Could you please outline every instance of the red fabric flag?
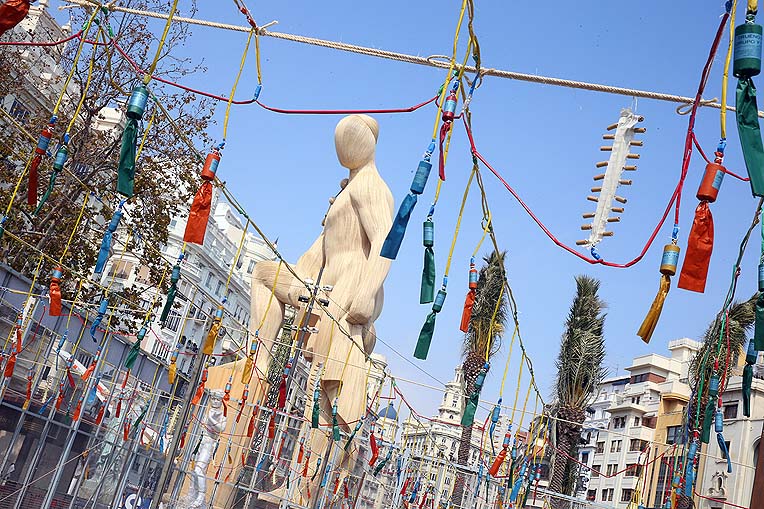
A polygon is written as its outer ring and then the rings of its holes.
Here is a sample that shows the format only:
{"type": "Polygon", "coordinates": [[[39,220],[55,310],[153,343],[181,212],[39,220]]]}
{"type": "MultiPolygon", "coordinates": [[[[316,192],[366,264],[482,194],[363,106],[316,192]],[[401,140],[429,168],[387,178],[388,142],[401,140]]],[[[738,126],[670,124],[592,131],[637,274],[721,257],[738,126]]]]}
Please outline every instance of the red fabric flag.
{"type": "Polygon", "coordinates": [[[74,411],[73,415],[72,420],[76,422],[78,420],[79,420],[80,415],[82,406],[82,398],[80,398],[74,411]]]}
{"type": "Polygon", "coordinates": [[[284,409],[286,404],[286,377],[282,376],[282,379],[279,387],[277,404],[279,409],[284,409]]]}
{"type": "Polygon", "coordinates": [[[12,377],[14,372],[16,361],[17,356],[16,352],[12,352],[8,359],[7,359],[4,371],[4,377],[8,378],[12,377]]]}
{"type": "Polygon", "coordinates": [[[253,411],[253,415],[252,415],[248,424],[247,433],[247,437],[251,438],[253,436],[255,425],[255,416],[253,411]]]}
{"type": "Polygon", "coordinates": [[[489,470],[489,475],[492,477],[496,477],[502,464],[504,463],[506,456],[507,452],[507,448],[502,448],[496,457],[494,461],[489,470]]]}
{"type": "Polygon", "coordinates": [[[87,381],[91,375],[92,375],[95,370],[96,366],[96,360],[94,359],[88,367],[81,377],[83,381],[87,381]]]}
{"type": "Polygon", "coordinates": [[[466,295],[464,304],[462,317],[461,319],[460,330],[467,334],[469,325],[471,319],[471,315],[475,300],[476,292],[474,289],[470,289],[466,295]]]}
{"type": "Polygon", "coordinates": [[[97,415],[96,422],[97,425],[101,423],[104,416],[106,406],[104,405],[102,405],[97,415]]]}
{"type": "Polygon", "coordinates": [[[275,436],[275,423],[276,411],[272,411],[268,426],[268,438],[272,440],[275,436]]]}
{"type": "Polygon", "coordinates": [[[678,284],[678,288],[703,293],[705,288],[708,269],[713,248],[714,236],[714,229],[713,218],[707,201],[701,201],[696,209],[695,216],[688,240],[687,249],[678,284]]]}
{"type": "Polygon", "coordinates": [[[184,242],[202,245],[204,241],[208,219],[210,214],[212,194],[212,185],[209,181],[205,180],[197,192],[193,200],[186,227],[184,234],[184,242]]]}
{"type": "Polygon", "coordinates": [[[4,4],[0,5],[0,36],[17,25],[28,13],[30,6],[29,0],[7,0],[4,4]]]}
{"type": "Polygon", "coordinates": [[[62,295],[60,287],[60,279],[56,277],[52,277],[49,288],[49,297],[50,301],[49,314],[51,316],[61,316],[62,310],[62,295]]]}
{"type": "Polygon", "coordinates": [[[204,379],[203,378],[199,385],[194,396],[191,401],[192,406],[193,405],[198,405],[204,393],[205,383],[204,379]]]}
{"type": "Polygon", "coordinates": [[[379,456],[379,450],[374,433],[372,432],[370,436],[370,446],[372,453],[369,463],[370,466],[373,466],[377,460],[379,456]]]}

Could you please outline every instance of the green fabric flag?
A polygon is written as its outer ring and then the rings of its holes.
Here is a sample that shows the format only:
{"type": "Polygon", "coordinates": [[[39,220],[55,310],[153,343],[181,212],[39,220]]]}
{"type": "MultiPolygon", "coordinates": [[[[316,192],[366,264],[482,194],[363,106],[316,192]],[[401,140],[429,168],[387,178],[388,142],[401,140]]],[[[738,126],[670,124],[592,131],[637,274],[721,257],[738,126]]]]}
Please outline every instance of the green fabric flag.
{"type": "Polygon", "coordinates": [[[59,172],[54,168],[50,176],[48,186],[45,192],[41,198],[37,206],[32,215],[37,216],[44,205],[52,193],[59,172]]]}
{"type": "Polygon", "coordinates": [[[387,454],[383,460],[378,463],[374,470],[373,475],[376,476],[384,467],[388,462],[390,460],[392,453],[392,448],[390,448],[387,454]]]}
{"type": "Polygon", "coordinates": [[[133,425],[132,432],[132,438],[136,437],[138,433],[138,428],[144,419],[148,409],[148,406],[145,406],[134,423],[133,425]]]}
{"type": "Polygon", "coordinates": [[[479,393],[473,392],[468,401],[461,419],[461,425],[466,427],[472,426],[477,408],[479,397],[479,393]]]}
{"type": "Polygon", "coordinates": [[[173,268],[171,275],[171,284],[167,294],[167,298],[160,317],[160,323],[164,324],[166,321],[172,308],[177,292],[177,284],[180,278],[180,265],[176,263],[173,268]]]}
{"type": "Polygon", "coordinates": [[[340,441],[341,437],[340,430],[338,424],[337,415],[338,411],[336,401],[332,408],[332,429],[333,439],[335,442],[340,441]]]}
{"type": "Polygon", "coordinates": [[[140,340],[136,340],[132,345],[127,355],[124,363],[124,367],[128,370],[132,368],[139,354],[140,350],[140,340]]]}
{"type": "Polygon", "coordinates": [[[312,416],[311,425],[313,429],[319,429],[319,423],[320,407],[317,399],[314,398],[314,400],[312,412],[312,416]]]}
{"type": "Polygon", "coordinates": [[[434,252],[432,247],[426,247],[424,254],[424,263],[421,281],[420,298],[420,304],[424,304],[433,302],[435,293],[435,276],[436,274],[434,252]]]}
{"type": "Polygon", "coordinates": [[[436,313],[434,312],[429,313],[419,335],[414,352],[414,357],[421,360],[426,360],[431,342],[433,337],[436,317],[436,313]]]}
{"type": "Polygon", "coordinates": [[[123,134],[118,167],[117,192],[129,198],[133,196],[134,190],[134,185],[136,154],[136,150],[138,134],[138,119],[128,118],[123,134]]]}
{"type": "Polygon", "coordinates": [[[753,366],[747,363],[743,370],[742,381],[743,409],[743,413],[745,417],[750,417],[751,413],[750,409],[751,395],[751,390],[753,375],[753,366]]]}
{"type": "Polygon", "coordinates": [[[348,451],[351,444],[358,431],[359,431],[363,424],[363,419],[361,419],[356,425],[349,437],[344,447],[344,451],[348,451]]]}
{"type": "Polygon", "coordinates": [[[708,402],[705,409],[703,422],[702,426],[701,441],[704,443],[708,444],[710,440],[710,434],[711,426],[714,420],[714,414],[716,407],[716,398],[709,398],[708,402]]]}
{"type": "Polygon", "coordinates": [[[750,78],[738,80],[736,95],[736,114],[739,136],[753,195],[758,196],[764,196],[764,148],[762,141],[758,117],[758,110],[756,98],[756,89],[753,82],[750,78]]]}
{"type": "Polygon", "coordinates": [[[754,344],[754,348],[756,351],[760,351],[764,350],[764,292],[760,292],[755,303],[755,315],[754,344]]]}

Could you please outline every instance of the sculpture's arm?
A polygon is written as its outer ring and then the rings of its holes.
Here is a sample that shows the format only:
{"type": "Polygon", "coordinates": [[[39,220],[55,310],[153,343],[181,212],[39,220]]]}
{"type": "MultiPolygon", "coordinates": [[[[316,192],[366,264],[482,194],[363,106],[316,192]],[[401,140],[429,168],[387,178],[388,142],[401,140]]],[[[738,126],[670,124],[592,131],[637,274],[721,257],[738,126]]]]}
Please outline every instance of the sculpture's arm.
{"type": "Polygon", "coordinates": [[[372,186],[373,181],[367,180],[351,196],[352,203],[358,214],[362,228],[370,244],[369,256],[361,270],[361,285],[348,313],[348,322],[363,325],[369,323],[373,314],[375,297],[381,288],[390,268],[391,263],[389,259],[380,256],[381,249],[392,223],[392,205],[389,201],[384,187],[372,186]]]}

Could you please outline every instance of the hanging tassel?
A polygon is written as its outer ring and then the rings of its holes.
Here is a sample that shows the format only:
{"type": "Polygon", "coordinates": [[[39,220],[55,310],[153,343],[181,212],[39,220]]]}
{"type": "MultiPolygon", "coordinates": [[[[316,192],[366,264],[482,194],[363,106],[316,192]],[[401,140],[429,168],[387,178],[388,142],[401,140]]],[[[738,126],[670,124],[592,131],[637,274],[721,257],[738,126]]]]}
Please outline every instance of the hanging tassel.
{"type": "Polygon", "coordinates": [[[363,425],[364,422],[363,419],[362,417],[356,424],[356,425],[348,438],[343,450],[348,451],[349,449],[351,444],[357,433],[363,425]]]}
{"type": "Polygon", "coordinates": [[[757,361],[758,353],[755,348],[754,341],[750,339],[745,360],[746,365],[743,370],[742,381],[743,407],[743,413],[745,417],[751,417],[751,391],[753,375],[753,367],[757,361]]]}
{"type": "Polygon", "coordinates": [[[241,383],[248,385],[251,379],[254,368],[255,358],[256,356],[259,339],[258,331],[255,331],[254,337],[251,341],[250,346],[249,356],[247,356],[243,370],[241,379],[241,383]]]}
{"type": "Polygon", "coordinates": [[[123,429],[123,441],[127,441],[129,437],[130,425],[129,423],[125,423],[123,429]]]}
{"type": "Polygon", "coordinates": [[[64,383],[62,380],[59,385],[59,389],[55,404],[54,406],[56,411],[59,411],[64,399],[64,383]]]}
{"type": "Polygon", "coordinates": [[[23,314],[20,313],[17,317],[15,328],[15,333],[16,337],[13,346],[15,346],[15,352],[19,355],[22,351],[22,342],[23,320],[23,314]]]}
{"type": "Polygon", "coordinates": [[[760,291],[757,297],[755,305],[755,317],[754,340],[755,349],[758,351],[764,350],[764,291],[760,291]]]}
{"type": "Polygon", "coordinates": [[[247,383],[242,391],[242,395],[240,399],[239,408],[235,421],[238,425],[238,423],[245,407],[249,394],[249,387],[247,383]]]}
{"type": "Polygon", "coordinates": [[[63,269],[59,266],[54,269],[49,287],[49,316],[61,316],[62,310],[62,295],[60,285],[63,273],[63,269]]]}
{"type": "Polygon", "coordinates": [[[305,461],[302,473],[302,477],[305,478],[307,477],[309,467],[311,452],[309,449],[306,456],[306,461],[305,461]]]}
{"type": "Polygon", "coordinates": [[[465,333],[467,333],[469,329],[469,325],[476,296],[476,292],[478,280],[478,272],[476,269],[474,261],[474,256],[470,260],[470,265],[468,283],[468,292],[466,296],[460,325],[460,330],[465,333]]]}
{"type": "Polygon", "coordinates": [[[694,466],[694,462],[698,447],[697,438],[691,442],[687,456],[687,461],[685,473],[685,480],[684,492],[685,496],[691,497],[693,494],[693,488],[695,476],[694,466]]]}
{"type": "Polygon", "coordinates": [[[255,426],[255,414],[253,409],[253,413],[251,416],[248,424],[247,433],[247,437],[250,438],[252,437],[254,432],[255,426]]]}
{"type": "Polygon", "coordinates": [[[477,376],[474,385],[474,390],[470,396],[461,419],[461,425],[465,427],[472,426],[479,401],[480,395],[485,379],[490,364],[485,363],[483,367],[477,376]]]}
{"type": "Polygon", "coordinates": [[[170,286],[160,318],[160,323],[164,326],[174,303],[177,291],[177,285],[180,278],[180,267],[179,263],[176,263],[172,270],[170,281],[170,286]]]}
{"type": "Polygon", "coordinates": [[[451,90],[444,102],[442,109],[442,123],[440,131],[439,144],[439,176],[441,181],[445,181],[445,158],[444,145],[447,135],[451,128],[455,115],[457,104],[456,92],[460,81],[455,80],[451,90]]]}
{"type": "Polygon", "coordinates": [[[22,21],[28,13],[30,8],[30,0],[8,0],[0,6],[0,36],[12,29],[22,21]]]}
{"type": "Polygon", "coordinates": [[[379,456],[379,449],[373,429],[370,435],[370,441],[371,457],[369,462],[369,466],[374,466],[379,456]]]}
{"type": "Polygon", "coordinates": [[[423,244],[425,248],[423,270],[421,279],[420,298],[420,304],[432,303],[434,299],[435,276],[436,276],[434,252],[433,250],[434,240],[434,224],[430,215],[423,224],[423,244]]]}
{"type": "Polygon", "coordinates": [[[68,141],[68,135],[65,135],[65,143],[61,144],[57,150],[47,188],[32,215],[36,217],[52,193],[58,176],[62,170],[68,158],[68,150],[66,144],[68,141]]]}
{"type": "Polygon", "coordinates": [[[275,436],[276,418],[276,412],[274,409],[271,413],[268,425],[268,438],[272,440],[275,436]]]}
{"type": "Polygon", "coordinates": [[[493,407],[491,415],[491,423],[489,429],[489,439],[491,446],[492,454],[495,454],[494,441],[493,437],[500,417],[500,409],[502,402],[501,396],[498,400],[497,404],[493,407]]]}
{"type": "Polygon", "coordinates": [[[103,419],[105,412],[106,406],[105,404],[101,406],[99,410],[95,421],[96,425],[100,425],[103,419]]]}
{"type": "Polygon", "coordinates": [[[339,430],[337,415],[338,411],[336,399],[332,407],[332,428],[333,440],[336,442],[340,441],[341,437],[340,428],[339,430]]]}
{"type": "Polygon", "coordinates": [[[444,282],[442,287],[439,291],[433,303],[432,310],[428,315],[418,337],[414,353],[414,357],[421,360],[426,360],[434,332],[436,315],[441,311],[446,297],[446,278],[444,278],[444,282]]]}
{"type": "Polygon", "coordinates": [[[120,392],[115,412],[115,419],[120,417],[122,402],[125,390],[130,373],[130,369],[128,369],[125,374],[120,388],[120,392]]]}
{"type": "Polygon", "coordinates": [[[662,275],[660,282],[659,290],[646,316],[637,333],[642,338],[645,343],[649,343],[654,332],[661,314],[664,303],[670,289],[670,276],[675,275],[677,266],[680,248],[673,242],[664,247],[661,264],[660,271],[662,275]]]}
{"type": "Polygon", "coordinates": [[[27,196],[27,203],[29,207],[36,207],[37,203],[39,176],[38,168],[42,160],[42,156],[46,154],[53,135],[52,129],[55,123],[55,116],[46,127],[42,131],[38,139],[38,143],[35,149],[35,155],[30,165],[29,174],[27,196]]]}
{"type": "Polygon", "coordinates": [[[25,410],[27,410],[30,404],[32,395],[32,389],[34,373],[33,369],[29,368],[27,376],[26,395],[25,400],[22,407],[25,410]]]}
{"type": "Polygon", "coordinates": [[[179,443],[179,449],[183,449],[184,445],[185,445],[186,435],[186,431],[184,431],[181,435],[181,437],[179,443]]]}
{"type": "Polygon", "coordinates": [[[716,410],[714,426],[717,438],[717,442],[724,458],[727,460],[727,472],[732,474],[732,465],[730,455],[723,436],[723,414],[720,401],[720,405],[716,410]]]}
{"type": "Polygon", "coordinates": [[[510,495],[510,501],[513,505],[517,499],[527,467],[527,465],[524,461],[521,467],[520,466],[520,471],[518,477],[513,486],[510,495]]]}
{"type": "Polygon", "coordinates": [[[378,463],[373,472],[373,475],[376,477],[389,461],[392,455],[392,448],[393,447],[389,448],[386,456],[378,463]]]}
{"type": "Polygon", "coordinates": [[[132,344],[124,362],[124,366],[128,371],[131,370],[141,350],[140,346],[142,341],[145,337],[147,330],[145,326],[142,326],[139,331],[136,335],[136,341],[132,344]]]}
{"type": "Polygon", "coordinates": [[[117,184],[117,192],[129,198],[133,196],[134,192],[134,186],[137,145],[139,126],[138,122],[142,119],[146,106],[148,100],[149,92],[143,84],[139,84],[132,92],[128,102],[126,114],[128,118],[123,133],[118,167],[117,184]]]}
{"type": "Polygon", "coordinates": [[[710,440],[710,430],[713,423],[720,382],[719,376],[717,371],[719,368],[717,361],[714,366],[714,371],[711,376],[709,383],[708,402],[706,406],[702,428],[701,442],[708,444],[710,440]]]}
{"type": "Polygon", "coordinates": [[[207,380],[208,374],[208,369],[205,367],[202,372],[201,380],[198,386],[195,394],[191,401],[191,405],[198,405],[204,393],[205,385],[207,380]]]}
{"type": "Polygon", "coordinates": [[[435,147],[434,139],[430,144],[421,161],[420,161],[410,188],[410,193],[406,195],[394,219],[389,232],[385,240],[382,248],[380,254],[383,257],[394,260],[397,256],[412,212],[417,202],[417,196],[423,194],[432,166],[430,160],[435,147]]]}
{"type": "Polygon", "coordinates": [[[108,306],[109,302],[105,296],[100,302],[98,311],[96,316],[92,324],[89,332],[93,341],[97,341],[95,335],[105,315],[108,310],[108,306]]]}
{"type": "Polygon", "coordinates": [[[301,436],[299,443],[299,447],[297,460],[297,464],[300,465],[302,462],[304,455],[304,444],[305,438],[301,436]]]}
{"type": "Polygon", "coordinates": [[[228,405],[230,400],[230,394],[232,382],[232,376],[229,376],[229,379],[225,386],[224,395],[222,399],[223,411],[223,416],[227,418],[228,405]]]}
{"type": "Polygon", "coordinates": [[[71,356],[67,362],[67,366],[66,371],[67,380],[71,388],[74,389],[76,386],[76,384],[73,376],[71,370],[73,362],[73,358],[71,356]]]}
{"type": "Polygon", "coordinates": [[[4,378],[12,378],[14,371],[16,362],[17,354],[15,351],[12,351],[6,362],[4,370],[4,378]]]}
{"type": "Polygon", "coordinates": [[[193,200],[184,234],[184,242],[192,243],[201,245],[204,243],[204,239],[211,207],[212,187],[221,157],[219,148],[214,148],[207,156],[201,173],[201,177],[203,181],[193,200]]]}
{"type": "Polygon", "coordinates": [[[84,398],[80,397],[76,406],[73,414],[72,419],[74,422],[78,421],[80,416],[82,407],[83,399],[84,398]]]}
{"type": "Polygon", "coordinates": [[[321,464],[322,462],[322,458],[319,457],[317,460],[316,465],[315,471],[311,477],[311,481],[312,483],[315,479],[320,469],[321,464]]]}
{"type": "Polygon", "coordinates": [[[287,392],[286,383],[291,367],[291,362],[287,362],[282,377],[279,387],[278,392],[278,397],[277,401],[278,409],[283,410],[285,409],[287,392]]]}
{"type": "Polygon", "coordinates": [[[115,233],[118,228],[123,215],[122,208],[123,202],[121,202],[113,214],[105,232],[100,247],[94,271],[95,274],[99,274],[103,273],[106,263],[108,260],[111,248],[113,234],[115,233]]]}
{"type": "MultiPolygon", "coordinates": [[[[206,337],[203,349],[203,354],[208,355],[212,355],[214,351],[214,346],[219,334],[222,323],[223,311],[223,303],[217,308],[213,322],[206,337]]],[[[225,298],[222,302],[225,303],[225,298]]]]}
{"type": "Polygon", "coordinates": [[[319,406],[320,391],[319,380],[317,380],[316,385],[314,390],[313,401],[312,413],[311,420],[311,426],[314,430],[319,428],[320,405],[319,406]]]}
{"type": "Polygon", "coordinates": [[[87,381],[94,372],[96,368],[97,360],[99,359],[101,351],[101,346],[99,346],[96,354],[93,360],[81,377],[83,381],[87,381]]]}
{"type": "Polygon", "coordinates": [[[46,400],[44,402],[40,409],[38,411],[38,415],[44,415],[45,412],[55,396],[51,396],[46,400]]]}
{"type": "Polygon", "coordinates": [[[177,359],[179,354],[180,344],[179,342],[176,346],[176,348],[171,355],[171,359],[170,363],[168,367],[168,373],[167,375],[169,385],[174,385],[176,379],[177,373],[177,359]]]}
{"type": "Polygon", "coordinates": [[[688,240],[687,251],[677,287],[702,293],[705,288],[709,264],[713,248],[714,236],[714,226],[709,204],[715,202],[726,170],[722,165],[723,149],[726,142],[722,141],[715,155],[715,162],[707,164],[704,175],[696,195],[700,202],[696,210],[692,228],[688,240]]]}

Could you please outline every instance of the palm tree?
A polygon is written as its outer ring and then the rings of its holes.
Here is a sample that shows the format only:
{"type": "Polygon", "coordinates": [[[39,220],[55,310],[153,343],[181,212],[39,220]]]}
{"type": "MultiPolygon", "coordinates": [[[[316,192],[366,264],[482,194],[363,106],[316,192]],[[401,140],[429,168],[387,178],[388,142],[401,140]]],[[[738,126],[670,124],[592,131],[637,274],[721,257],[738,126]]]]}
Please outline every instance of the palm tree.
{"type": "MultiPolygon", "coordinates": [[[[507,296],[504,290],[506,275],[504,263],[506,253],[493,251],[489,256],[483,258],[484,263],[479,272],[474,304],[467,332],[464,336],[462,348],[462,369],[465,385],[464,402],[475,390],[475,382],[486,361],[486,351],[488,351],[488,363],[501,347],[501,338],[504,332],[507,318],[507,296]]],[[[457,460],[458,465],[466,465],[468,461],[473,429],[472,425],[462,428],[457,460]]],[[[457,506],[461,505],[464,489],[464,472],[457,471],[452,500],[457,506]]]]}
{"type": "Polygon", "coordinates": [[[689,376],[693,393],[693,397],[689,403],[686,417],[693,429],[702,424],[704,417],[703,413],[708,403],[708,382],[716,370],[720,379],[733,375],[732,371],[738,364],[738,358],[747,342],[747,334],[755,324],[755,310],[756,294],[750,299],[743,302],[733,302],[726,312],[719,312],[705,332],[702,346],[693,358],[690,365],[689,376]],[[698,391],[701,387],[700,380],[706,381],[702,385],[702,393],[700,399],[700,414],[698,414],[698,391]],[[715,370],[715,364],[718,359],[719,369],[715,370]]]}
{"type": "MultiPolygon", "coordinates": [[[[565,330],[562,336],[559,355],[556,365],[558,374],[555,384],[555,398],[554,409],[561,420],[557,420],[554,437],[557,448],[573,458],[577,457],[581,428],[586,416],[586,409],[593,398],[595,389],[602,381],[606,374],[603,364],[605,356],[605,347],[603,331],[605,316],[603,310],[606,305],[598,296],[600,280],[579,274],[576,278],[576,293],[565,323],[565,330]]],[[[575,487],[575,464],[564,455],[554,455],[549,490],[570,495],[575,487]]],[[[559,499],[553,499],[552,507],[566,507],[567,502],[559,499]]]]}

